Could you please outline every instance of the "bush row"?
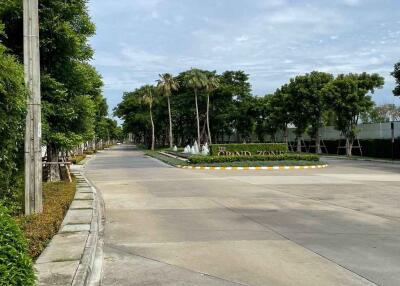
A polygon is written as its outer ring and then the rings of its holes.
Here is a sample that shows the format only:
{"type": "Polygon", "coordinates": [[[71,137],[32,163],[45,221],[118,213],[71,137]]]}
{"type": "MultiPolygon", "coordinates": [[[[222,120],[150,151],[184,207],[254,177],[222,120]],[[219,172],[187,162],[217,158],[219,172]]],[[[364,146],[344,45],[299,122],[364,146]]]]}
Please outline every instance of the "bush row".
{"type": "Polygon", "coordinates": [[[13,220],[4,207],[0,205],[0,285],[16,286],[18,285],[31,286],[35,285],[35,280],[36,280],[31,257],[28,254],[27,247],[27,243],[21,231],[14,220],[13,220]]]}
{"type": "Polygon", "coordinates": [[[257,152],[261,151],[264,152],[268,152],[272,151],[277,152],[288,152],[288,145],[284,143],[257,143],[255,144],[214,144],[210,146],[210,154],[214,156],[218,155],[219,151],[222,149],[229,152],[240,152],[244,151],[253,153],[251,154],[253,155],[257,155],[257,152]]]}
{"type": "Polygon", "coordinates": [[[319,162],[319,156],[312,154],[290,153],[286,153],[284,154],[273,155],[257,156],[258,155],[252,156],[193,156],[189,158],[190,163],[194,164],[209,163],[227,163],[233,162],[256,161],[292,161],[290,160],[297,161],[310,161],[319,162]]]}

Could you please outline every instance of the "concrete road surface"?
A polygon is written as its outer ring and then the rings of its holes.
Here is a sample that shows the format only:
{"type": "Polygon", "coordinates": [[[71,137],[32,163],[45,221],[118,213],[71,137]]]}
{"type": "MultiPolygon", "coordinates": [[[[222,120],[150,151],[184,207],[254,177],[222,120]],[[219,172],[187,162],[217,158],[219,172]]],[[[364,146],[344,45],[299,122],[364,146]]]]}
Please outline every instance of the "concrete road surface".
{"type": "Polygon", "coordinates": [[[148,157],[131,146],[122,145],[99,154],[87,166],[87,176],[102,193],[106,208],[106,223],[104,241],[104,272],[103,285],[199,285],[203,286],[224,285],[298,286],[353,285],[400,285],[400,166],[393,164],[353,161],[330,161],[330,167],[323,170],[279,171],[203,171],[175,169],[148,157]]]}

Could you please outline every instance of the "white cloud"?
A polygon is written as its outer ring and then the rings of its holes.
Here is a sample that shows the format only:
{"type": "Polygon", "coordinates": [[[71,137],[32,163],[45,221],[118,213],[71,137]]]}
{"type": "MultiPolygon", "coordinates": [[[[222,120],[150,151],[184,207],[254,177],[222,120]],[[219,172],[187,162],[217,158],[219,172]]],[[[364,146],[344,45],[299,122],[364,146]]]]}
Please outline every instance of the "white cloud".
{"type": "Polygon", "coordinates": [[[399,7],[398,0],[386,0],[384,4],[377,0],[364,1],[356,0],[323,1],[313,0],[288,1],[284,0],[237,0],[233,6],[231,0],[188,1],[172,0],[121,0],[115,1],[97,0],[91,2],[91,10],[98,28],[93,44],[97,52],[94,62],[104,76],[107,90],[130,90],[142,84],[154,82],[160,72],[168,72],[177,73],[191,67],[197,67],[221,72],[229,69],[243,69],[249,74],[256,95],[273,91],[291,77],[299,73],[309,72],[315,69],[336,73],[359,72],[363,71],[378,72],[386,76],[388,85],[385,91],[389,95],[393,84],[390,74],[394,63],[399,60],[398,48],[400,31],[395,27],[399,22],[395,12],[399,7]],[[358,9],[349,9],[348,5],[353,6],[358,5],[358,9]],[[385,27],[379,24],[386,23],[385,27]]]}

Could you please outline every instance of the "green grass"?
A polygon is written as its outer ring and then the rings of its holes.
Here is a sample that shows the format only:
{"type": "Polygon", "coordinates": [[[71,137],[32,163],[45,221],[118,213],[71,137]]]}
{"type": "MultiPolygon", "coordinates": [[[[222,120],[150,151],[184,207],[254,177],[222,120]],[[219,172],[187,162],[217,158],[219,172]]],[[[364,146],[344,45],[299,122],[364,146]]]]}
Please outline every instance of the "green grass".
{"type": "Polygon", "coordinates": [[[144,150],[145,154],[149,156],[159,160],[167,164],[174,166],[180,165],[183,166],[188,165],[187,162],[177,159],[161,154],[157,151],[144,150]]]}

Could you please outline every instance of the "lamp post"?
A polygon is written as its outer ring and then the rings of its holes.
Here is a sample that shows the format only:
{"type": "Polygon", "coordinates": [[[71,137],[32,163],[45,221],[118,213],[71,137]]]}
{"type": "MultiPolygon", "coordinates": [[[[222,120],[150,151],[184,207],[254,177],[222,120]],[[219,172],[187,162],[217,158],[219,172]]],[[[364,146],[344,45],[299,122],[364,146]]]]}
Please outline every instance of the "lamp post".
{"type": "Polygon", "coordinates": [[[23,0],[23,20],[24,42],[24,61],[25,83],[28,90],[25,141],[25,214],[29,215],[42,212],[43,208],[42,203],[42,163],[41,140],[41,106],[40,83],[40,63],[39,32],[38,0],[23,0]]]}

